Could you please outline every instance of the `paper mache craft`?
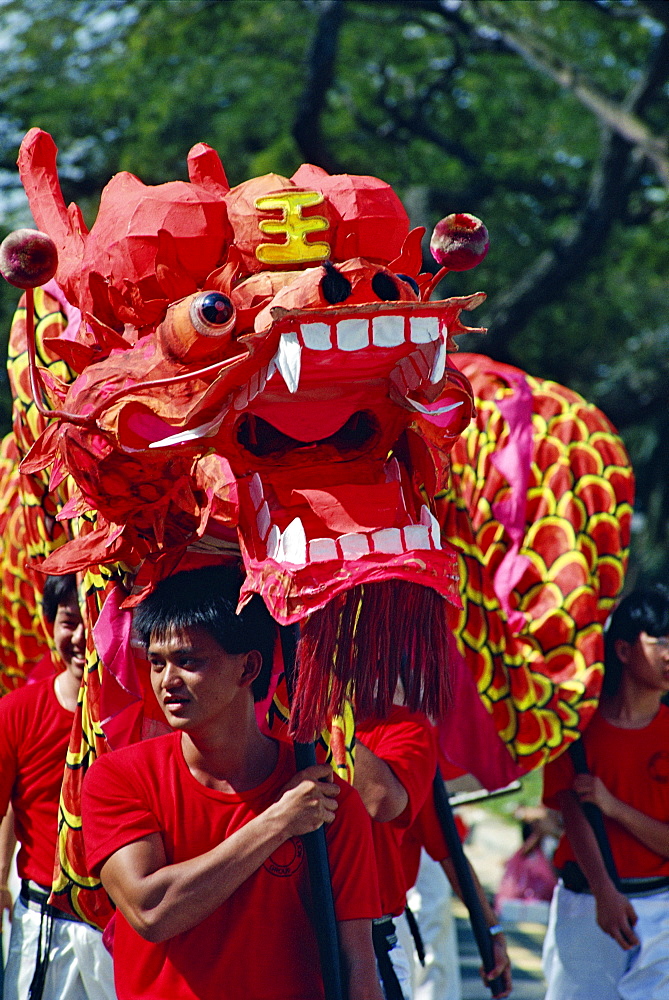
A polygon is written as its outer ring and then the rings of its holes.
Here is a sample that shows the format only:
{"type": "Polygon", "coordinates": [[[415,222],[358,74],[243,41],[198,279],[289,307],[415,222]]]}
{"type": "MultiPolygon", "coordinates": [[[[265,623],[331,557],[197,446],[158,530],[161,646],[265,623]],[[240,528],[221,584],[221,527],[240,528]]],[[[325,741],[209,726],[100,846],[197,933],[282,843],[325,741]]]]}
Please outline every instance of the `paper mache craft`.
{"type": "Polygon", "coordinates": [[[623,584],[634,482],[625,450],[605,417],[572,391],[472,354],[452,358],[464,311],[481,304],[483,293],[431,302],[431,293],[445,273],[478,264],[488,250],[485,226],[472,216],[457,214],[437,225],[430,247],[442,270],[423,273],[420,230],[409,231],[407,215],[392,188],[374,177],[338,175],[304,164],[290,179],[271,174],[229,188],[218,154],[201,143],[188,156],[189,179],[150,187],[126,172],[111,178],[89,233],[78,209],[62,202],[52,137],[34,128],[22,143],[18,166],[36,225],[53,241],[58,259],[32,235],[4,245],[0,268],[19,287],[37,286],[17,313],[10,341],[10,370],[16,398],[15,435],[23,459],[20,488],[30,499],[27,549],[45,572],[84,572],[91,626],[89,660],[63,788],[60,900],[100,925],[107,915],[94,881],[81,876],[78,792],[87,761],[107,747],[148,732],[154,715],[130,646],[131,609],[159,579],[180,569],[241,556],[246,573],[245,594],[260,592],[279,624],[300,623],[299,669],[290,725],[300,739],[310,739],[353,700],[360,715],[387,711],[401,671],[409,706],[442,719],[442,737],[456,763],[499,783],[548,760],[578,735],[596,706],[602,671],[602,626],[623,584]]]}

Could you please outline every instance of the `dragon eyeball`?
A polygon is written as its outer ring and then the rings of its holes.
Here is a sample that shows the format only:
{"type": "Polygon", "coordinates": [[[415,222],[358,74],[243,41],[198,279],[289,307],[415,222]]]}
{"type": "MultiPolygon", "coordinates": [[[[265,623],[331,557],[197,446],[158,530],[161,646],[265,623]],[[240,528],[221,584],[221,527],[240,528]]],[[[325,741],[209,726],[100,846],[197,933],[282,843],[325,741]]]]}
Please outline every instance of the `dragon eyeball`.
{"type": "Polygon", "coordinates": [[[58,255],[54,241],[47,234],[37,230],[23,228],[11,232],[0,245],[0,272],[10,284],[23,289],[38,287],[47,283],[56,273],[58,262],[58,255]]]}
{"type": "Polygon", "coordinates": [[[196,293],[173,304],[168,310],[165,318],[157,330],[157,337],[167,355],[185,365],[200,364],[208,361],[212,363],[225,357],[234,346],[234,331],[237,315],[233,302],[225,294],[211,290],[196,293]]]}
{"type": "Polygon", "coordinates": [[[206,336],[221,336],[234,328],[236,316],[235,308],[231,300],[221,292],[211,291],[197,296],[192,300],[189,311],[192,324],[197,331],[206,336]]]}

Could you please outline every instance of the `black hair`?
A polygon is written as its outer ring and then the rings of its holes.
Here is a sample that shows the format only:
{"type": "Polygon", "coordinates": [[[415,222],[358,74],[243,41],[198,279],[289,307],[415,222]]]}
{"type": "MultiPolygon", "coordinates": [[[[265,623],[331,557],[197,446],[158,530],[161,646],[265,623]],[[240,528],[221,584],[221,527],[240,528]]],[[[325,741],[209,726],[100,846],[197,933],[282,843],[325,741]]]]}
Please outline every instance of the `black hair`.
{"type": "Polygon", "coordinates": [[[605,696],[612,697],[617,693],[624,667],[615,650],[616,641],[621,639],[631,644],[635,643],[642,632],[650,636],[657,637],[669,635],[669,591],[658,584],[654,589],[636,590],[627,595],[618,605],[608,620],[605,632],[605,672],[602,692],[605,696]]]}
{"type": "Polygon", "coordinates": [[[47,577],[43,588],[42,603],[44,616],[48,622],[53,624],[57,614],[59,605],[69,604],[73,599],[77,601],[77,583],[75,573],[61,576],[51,575],[47,577]]]}
{"type": "Polygon", "coordinates": [[[262,668],[252,685],[254,700],[260,702],[267,694],[270,682],[276,633],[276,625],[260,596],[254,594],[238,615],[236,611],[243,575],[236,566],[220,565],[180,572],[161,581],[154,590],[135,610],[133,624],[135,634],[146,648],[152,639],[162,641],[172,629],[203,628],[230,656],[257,650],[262,655],[262,668]]]}

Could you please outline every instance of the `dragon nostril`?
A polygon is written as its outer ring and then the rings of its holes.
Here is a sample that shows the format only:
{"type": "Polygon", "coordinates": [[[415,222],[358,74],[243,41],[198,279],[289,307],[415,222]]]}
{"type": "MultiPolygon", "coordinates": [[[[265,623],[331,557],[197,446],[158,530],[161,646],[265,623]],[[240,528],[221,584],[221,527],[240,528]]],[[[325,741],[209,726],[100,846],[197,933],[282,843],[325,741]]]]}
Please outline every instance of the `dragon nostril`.
{"type": "Polygon", "coordinates": [[[396,301],[400,299],[400,291],[395,281],[390,275],[380,270],[372,279],[372,288],[377,297],[383,301],[396,301]]]}
{"type": "Polygon", "coordinates": [[[323,265],[325,270],[325,274],[321,280],[320,285],[321,292],[328,303],[335,305],[346,300],[351,295],[351,285],[347,278],[329,261],[325,261],[323,265]]]}

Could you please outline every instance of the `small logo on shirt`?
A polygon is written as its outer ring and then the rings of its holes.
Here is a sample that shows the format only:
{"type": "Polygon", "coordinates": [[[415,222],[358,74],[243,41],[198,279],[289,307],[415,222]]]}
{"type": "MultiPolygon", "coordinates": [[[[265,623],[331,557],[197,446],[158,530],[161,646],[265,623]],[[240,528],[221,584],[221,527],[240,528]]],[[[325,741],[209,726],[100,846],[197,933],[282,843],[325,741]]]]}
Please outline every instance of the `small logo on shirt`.
{"type": "Polygon", "coordinates": [[[303,864],[304,846],[301,838],[292,838],[275,851],[264,863],[264,868],[272,875],[283,878],[289,877],[295,874],[303,864]]]}
{"type": "Polygon", "coordinates": [[[669,783],[669,751],[659,751],[652,756],[648,763],[648,773],[652,779],[663,784],[669,783]]]}

